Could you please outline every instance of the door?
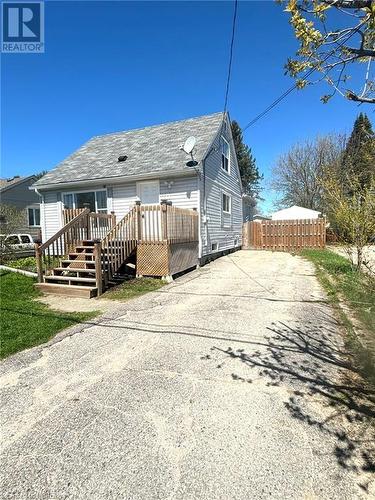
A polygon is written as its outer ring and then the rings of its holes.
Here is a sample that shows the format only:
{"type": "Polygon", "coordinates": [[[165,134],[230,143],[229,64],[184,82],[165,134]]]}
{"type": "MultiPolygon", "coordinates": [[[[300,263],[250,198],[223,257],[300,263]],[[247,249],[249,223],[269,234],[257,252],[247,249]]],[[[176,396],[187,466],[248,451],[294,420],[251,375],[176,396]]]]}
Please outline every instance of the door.
{"type": "Polygon", "coordinates": [[[160,215],[160,211],[153,209],[150,205],[159,205],[160,191],[159,181],[149,181],[145,182],[139,182],[137,185],[137,193],[142,205],[146,205],[145,207],[141,207],[142,213],[142,239],[147,240],[154,240],[159,233],[160,235],[161,220],[160,215]]]}

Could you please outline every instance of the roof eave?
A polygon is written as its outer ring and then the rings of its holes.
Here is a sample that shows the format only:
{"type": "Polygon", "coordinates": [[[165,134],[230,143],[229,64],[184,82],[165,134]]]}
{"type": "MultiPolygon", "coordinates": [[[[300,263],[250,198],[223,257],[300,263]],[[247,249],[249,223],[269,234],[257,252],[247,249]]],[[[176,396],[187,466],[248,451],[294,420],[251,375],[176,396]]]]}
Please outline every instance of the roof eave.
{"type": "Polygon", "coordinates": [[[183,170],[154,172],[127,176],[111,177],[90,179],[56,183],[32,185],[29,189],[41,191],[57,189],[62,189],[83,186],[89,186],[101,184],[109,184],[109,185],[126,183],[136,181],[151,179],[174,177],[184,177],[197,175],[197,171],[192,168],[190,171],[183,170]]]}

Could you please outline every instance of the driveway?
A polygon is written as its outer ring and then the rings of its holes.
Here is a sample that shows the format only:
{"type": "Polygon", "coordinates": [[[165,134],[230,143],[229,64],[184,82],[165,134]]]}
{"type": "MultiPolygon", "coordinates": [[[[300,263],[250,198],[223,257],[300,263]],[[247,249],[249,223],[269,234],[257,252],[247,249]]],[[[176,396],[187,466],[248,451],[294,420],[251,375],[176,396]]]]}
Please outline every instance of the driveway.
{"type": "Polygon", "coordinates": [[[370,498],[375,492],[369,481],[374,470],[372,443],[368,419],[373,415],[368,396],[356,381],[357,377],[347,366],[339,327],[308,262],[285,253],[242,251],[222,258],[177,280],[163,289],[119,306],[118,317],[66,332],[50,344],[16,355],[2,363],[2,402],[1,417],[3,446],[1,491],[3,499],[213,499],[341,499],[370,498]]]}

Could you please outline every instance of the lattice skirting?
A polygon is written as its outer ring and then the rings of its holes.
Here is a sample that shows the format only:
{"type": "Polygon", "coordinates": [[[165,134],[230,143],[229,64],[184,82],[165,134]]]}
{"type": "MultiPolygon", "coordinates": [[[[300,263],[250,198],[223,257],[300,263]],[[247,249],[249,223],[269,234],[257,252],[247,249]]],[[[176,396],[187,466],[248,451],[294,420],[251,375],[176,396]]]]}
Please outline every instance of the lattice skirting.
{"type": "Polygon", "coordinates": [[[168,251],[169,251],[167,242],[155,242],[153,243],[138,243],[137,248],[137,256],[136,271],[138,275],[151,276],[165,276],[169,275],[169,264],[168,251]]]}
{"type": "Polygon", "coordinates": [[[147,276],[166,276],[178,273],[197,265],[198,261],[198,242],[176,244],[170,245],[166,242],[143,242],[138,244],[137,249],[137,274],[147,276]]]}

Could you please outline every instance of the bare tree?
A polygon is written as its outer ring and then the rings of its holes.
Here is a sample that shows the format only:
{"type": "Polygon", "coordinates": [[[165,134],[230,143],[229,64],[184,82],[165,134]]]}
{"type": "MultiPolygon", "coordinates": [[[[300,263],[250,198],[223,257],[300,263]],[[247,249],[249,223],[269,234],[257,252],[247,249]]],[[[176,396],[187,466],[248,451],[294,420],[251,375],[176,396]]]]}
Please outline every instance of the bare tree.
{"type": "Polygon", "coordinates": [[[316,210],[324,211],[325,207],[321,179],[327,169],[337,171],[340,166],[345,145],[345,140],[344,136],[329,135],[325,137],[319,137],[312,141],[308,140],[292,147],[287,153],[280,156],[273,170],[272,177],[272,188],[280,193],[280,198],[278,204],[281,208],[287,207],[291,205],[297,205],[316,210]]]}
{"type": "Polygon", "coordinates": [[[373,0],[290,0],[286,2],[279,0],[281,4],[286,5],[286,10],[290,16],[290,21],[299,44],[298,50],[295,58],[290,58],[286,65],[286,72],[295,79],[298,88],[324,81],[332,87],[332,92],[321,97],[322,102],[327,102],[336,92],[350,100],[363,103],[375,104],[375,85],[371,69],[371,62],[375,55],[375,10],[373,0]],[[350,81],[353,66],[363,66],[363,77],[360,88],[354,89],[350,81]],[[318,80],[314,81],[309,77],[316,71],[322,75],[318,80]]]}

